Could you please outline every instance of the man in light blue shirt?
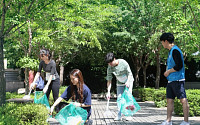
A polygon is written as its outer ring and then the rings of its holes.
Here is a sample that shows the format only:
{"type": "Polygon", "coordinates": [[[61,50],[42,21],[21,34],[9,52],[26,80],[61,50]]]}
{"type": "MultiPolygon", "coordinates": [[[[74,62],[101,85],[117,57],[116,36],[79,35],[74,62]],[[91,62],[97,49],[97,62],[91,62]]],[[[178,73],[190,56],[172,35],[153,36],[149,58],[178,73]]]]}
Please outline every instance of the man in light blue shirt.
{"type": "MultiPolygon", "coordinates": [[[[124,91],[125,86],[128,87],[130,92],[132,93],[133,84],[134,80],[129,64],[123,59],[116,59],[113,53],[108,53],[105,58],[105,62],[108,63],[107,74],[107,78],[106,76],[107,81],[107,85],[108,89],[107,97],[109,100],[110,96],[110,92],[112,80],[113,77],[112,74],[115,75],[117,82],[117,97],[121,95],[124,91]]],[[[117,117],[113,120],[121,120],[121,112],[118,107],[119,112],[118,113],[117,117]]],[[[131,117],[127,117],[126,120],[130,120],[132,119],[131,117]]]]}

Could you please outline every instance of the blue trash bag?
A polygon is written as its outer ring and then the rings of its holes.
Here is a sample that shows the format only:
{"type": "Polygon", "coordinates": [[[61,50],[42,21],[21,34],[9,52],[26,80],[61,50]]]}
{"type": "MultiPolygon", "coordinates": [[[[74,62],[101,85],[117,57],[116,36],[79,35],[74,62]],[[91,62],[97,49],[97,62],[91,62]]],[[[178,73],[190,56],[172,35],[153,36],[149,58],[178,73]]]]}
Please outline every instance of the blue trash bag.
{"type": "Polygon", "coordinates": [[[76,107],[73,103],[70,103],[70,104],[61,109],[56,115],[55,118],[61,125],[83,125],[87,119],[87,116],[88,114],[86,110],[80,107],[76,107]]]}
{"type": "Polygon", "coordinates": [[[35,81],[36,84],[37,82],[37,84],[36,88],[43,89],[44,87],[44,81],[41,76],[35,81]]]}
{"type": "Polygon", "coordinates": [[[127,87],[125,87],[124,91],[120,97],[120,94],[117,98],[117,103],[118,107],[123,115],[128,116],[133,116],[137,111],[141,109],[141,108],[134,98],[132,94],[132,92],[131,94],[127,87]]]}
{"type": "Polygon", "coordinates": [[[50,112],[50,107],[49,102],[47,98],[46,94],[43,93],[43,91],[35,91],[34,102],[34,103],[39,104],[44,104],[47,108],[50,112]]]}

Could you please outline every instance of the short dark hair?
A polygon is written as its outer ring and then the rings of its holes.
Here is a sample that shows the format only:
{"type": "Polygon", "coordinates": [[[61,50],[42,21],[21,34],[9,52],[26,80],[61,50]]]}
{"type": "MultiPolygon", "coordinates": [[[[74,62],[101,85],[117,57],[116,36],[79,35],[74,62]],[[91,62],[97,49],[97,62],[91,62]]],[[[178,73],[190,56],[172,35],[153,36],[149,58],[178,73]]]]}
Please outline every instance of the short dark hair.
{"type": "Polygon", "coordinates": [[[169,43],[173,43],[174,41],[174,37],[172,33],[163,33],[160,37],[160,41],[165,41],[166,39],[169,43]]]}
{"type": "Polygon", "coordinates": [[[112,62],[113,61],[115,57],[113,53],[110,52],[109,54],[108,52],[105,58],[105,62],[108,63],[112,62]]]}

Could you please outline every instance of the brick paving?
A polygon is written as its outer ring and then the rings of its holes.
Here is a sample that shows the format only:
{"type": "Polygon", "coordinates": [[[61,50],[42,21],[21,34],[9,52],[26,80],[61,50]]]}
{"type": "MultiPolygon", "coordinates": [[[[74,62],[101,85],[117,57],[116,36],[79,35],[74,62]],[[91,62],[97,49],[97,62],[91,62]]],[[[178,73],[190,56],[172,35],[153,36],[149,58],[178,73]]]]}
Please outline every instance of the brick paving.
{"type": "MultiPolygon", "coordinates": [[[[106,111],[106,105],[107,101],[106,100],[96,99],[92,99],[92,114],[90,118],[92,119],[93,123],[93,125],[156,125],[160,123],[164,120],[166,119],[167,108],[156,108],[154,105],[154,103],[149,101],[145,102],[138,102],[141,107],[141,111],[140,109],[136,114],[135,113],[131,121],[127,121],[124,119],[121,121],[114,121],[115,116],[116,118],[117,112],[117,107],[116,100],[110,100],[109,108],[112,114],[109,116],[104,116],[104,112],[106,111]]],[[[173,114],[172,118],[173,124],[174,125],[178,125],[183,121],[183,117],[177,116],[173,114]]],[[[191,125],[200,125],[200,117],[189,117],[189,122],[190,120],[191,125]]],[[[50,122],[51,125],[59,125],[55,122],[50,122]]]]}
{"type": "MultiPolygon", "coordinates": [[[[121,121],[114,121],[114,119],[117,114],[117,107],[116,100],[111,100],[110,103],[109,108],[112,113],[112,115],[108,117],[106,117],[102,114],[105,112],[106,108],[106,103],[108,103],[104,100],[94,100],[93,98],[92,103],[92,114],[91,119],[93,120],[93,124],[96,125],[137,125],[156,125],[160,123],[165,119],[166,119],[167,108],[156,108],[153,102],[138,102],[141,107],[141,110],[140,110],[134,115],[132,120],[130,121],[126,121],[125,119],[121,121]]],[[[178,125],[182,122],[183,118],[184,117],[177,116],[173,114],[172,121],[173,121],[173,125],[178,125]]],[[[191,125],[200,125],[200,117],[191,117],[189,118],[191,125]]]]}

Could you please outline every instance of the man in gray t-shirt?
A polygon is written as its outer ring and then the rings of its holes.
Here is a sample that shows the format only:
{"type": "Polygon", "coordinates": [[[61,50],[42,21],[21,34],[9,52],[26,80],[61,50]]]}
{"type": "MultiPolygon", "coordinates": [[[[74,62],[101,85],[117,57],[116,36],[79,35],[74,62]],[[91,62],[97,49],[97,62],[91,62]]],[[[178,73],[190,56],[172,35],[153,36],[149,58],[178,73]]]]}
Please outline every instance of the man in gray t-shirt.
{"type": "MultiPolygon", "coordinates": [[[[115,76],[117,80],[117,97],[121,95],[124,91],[125,86],[128,87],[130,92],[132,93],[132,89],[134,80],[129,64],[123,59],[115,59],[114,54],[112,53],[108,53],[105,58],[106,63],[108,63],[107,74],[107,78],[106,76],[107,82],[107,86],[108,90],[107,97],[109,100],[110,96],[110,92],[112,80],[113,77],[112,74],[115,75],[115,76]]],[[[121,112],[118,106],[119,113],[118,111],[118,116],[113,120],[121,120],[121,112]]],[[[131,120],[130,117],[127,117],[126,120],[131,120]]]]}
{"type": "Polygon", "coordinates": [[[129,86],[133,87],[130,85],[132,85],[134,80],[133,77],[129,64],[123,59],[113,59],[115,60],[117,64],[114,66],[108,65],[107,72],[107,78],[106,76],[107,81],[111,81],[113,77],[112,74],[114,74],[117,80],[117,86],[125,86],[125,85],[131,89],[129,90],[132,94],[132,90],[129,86]]]}

